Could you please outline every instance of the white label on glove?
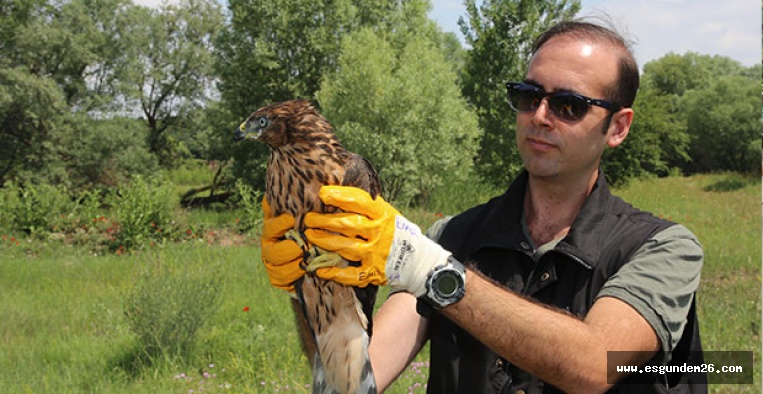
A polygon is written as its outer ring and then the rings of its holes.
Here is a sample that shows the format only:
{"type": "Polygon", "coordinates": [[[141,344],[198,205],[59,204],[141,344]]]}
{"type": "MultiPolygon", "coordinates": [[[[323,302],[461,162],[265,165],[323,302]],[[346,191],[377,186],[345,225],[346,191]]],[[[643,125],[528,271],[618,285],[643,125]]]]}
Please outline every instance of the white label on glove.
{"type": "Polygon", "coordinates": [[[414,239],[421,235],[421,231],[417,226],[401,216],[397,216],[395,233],[388,257],[386,271],[388,276],[389,284],[393,287],[399,287],[401,279],[401,271],[404,271],[410,262],[416,249],[413,245],[414,239]]]}
{"type": "Polygon", "coordinates": [[[394,289],[406,290],[418,297],[426,291],[425,281],[428,274],[435,265],[442,264],[450,253],[444,250],[440,245],[424,236],[418,226],[401,216],[397,216],[394,236],[385,267],[389,285],[394,289]]]}

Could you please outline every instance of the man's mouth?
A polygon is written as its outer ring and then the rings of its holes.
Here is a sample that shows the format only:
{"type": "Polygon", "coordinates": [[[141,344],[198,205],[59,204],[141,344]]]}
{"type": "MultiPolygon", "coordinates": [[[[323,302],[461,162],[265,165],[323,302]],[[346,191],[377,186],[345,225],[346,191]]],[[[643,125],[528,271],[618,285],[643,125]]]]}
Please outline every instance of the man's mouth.
{"type": "Polygon", "coordinates": [[[556,149],[556,145],[548,142],[541,139],[533,138],[527,138],[527,142],[529,147],[534,150],[541,151],[546,151],[556,149]]]}

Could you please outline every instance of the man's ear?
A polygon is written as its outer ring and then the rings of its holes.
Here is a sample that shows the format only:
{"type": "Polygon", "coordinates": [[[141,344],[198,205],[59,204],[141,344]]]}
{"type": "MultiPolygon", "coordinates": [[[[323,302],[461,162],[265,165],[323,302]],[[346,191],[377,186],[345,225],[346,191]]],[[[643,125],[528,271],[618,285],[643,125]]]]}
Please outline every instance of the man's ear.
{"type": "Polygon", "coordinates": [[[607,144],[610,148],[614,148],[620,145],[626,138],[629,133],[633,118],[634,112],[632,108],[623,108],[612,115],[612,119],[610,122],[607,133],[607,144]]]}

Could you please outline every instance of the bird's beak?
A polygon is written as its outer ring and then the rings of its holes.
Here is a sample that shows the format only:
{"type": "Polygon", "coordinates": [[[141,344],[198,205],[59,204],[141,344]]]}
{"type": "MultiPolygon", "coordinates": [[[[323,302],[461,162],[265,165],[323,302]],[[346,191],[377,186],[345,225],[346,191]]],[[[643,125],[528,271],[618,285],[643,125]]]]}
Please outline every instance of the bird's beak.
{"type": "Polygon", "coordinates": [[[247,138],[247,134],[248,134],[246,130],[247,123],[245,120],[239,127],[235,132],[234,140],[237,142],[247,138]]]}

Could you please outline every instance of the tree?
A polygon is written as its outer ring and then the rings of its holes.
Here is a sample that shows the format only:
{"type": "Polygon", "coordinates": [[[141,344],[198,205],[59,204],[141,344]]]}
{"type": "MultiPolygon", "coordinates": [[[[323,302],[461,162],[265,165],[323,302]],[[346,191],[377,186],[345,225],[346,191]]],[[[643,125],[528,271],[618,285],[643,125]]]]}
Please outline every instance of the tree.
{"type": "Polygon", "coordinates": [[[647,76],[651,87],[661,94],[670,94],[681,96],[687,91],[700,88],[712,82],[720,75],[741,75],[745,74],[745,68],[738,62],[726,57],[705,55],[693,52],[687,52],[682,55],[676,54],[671,52],[659,59],[648,63],[644,65],[644,75],[647,76]]]}
{"type": "Polygon", "coordinates": [[[24,67],[18,67],[0,69],[0,138],[3,142],[0,146],[0,186],[24,173],[31,174],[39,173],[52,175],[52,171],[42,171],[49,166],[58,158],[50,153],[55,148],[50,142],[67,127],[67,110],[62,92],[52,79],[36,76],[24,67]]]}
{"type": "Polygon", "coordinates": [[[479,125],[485,132],[482,138],[480,150],[476,164],[479,172],[489,183],[502,187],[520,170],[521,162],[514,141],[515,129],[514,118],[507,104],[505,82],[523,79],[529,58],[532,42],[536,36],[558,21],[573,17],[581,7],[578,0],[549,0],[545,1],[527,0],[484,0],[478,8],[476,0],[466,0],[467,19],[459,18],[459,24],[468,44],[472,48],[468,53],[464,72],[462,89],[464,95],[475,108],[479,117],[479,125]]]}
{"type": "Polygon", "coordinates": [[[759,161],[760,139],[760,92],[754,93],[751,89],[760,79],[760,65],[748,68],[733,59],[688,52],[682,55],[672,53],[644,65],[641,88],[634,107],[636,115],[629,140],[634,139],[626,148],[634,152],[655,152],[655,148],[659,148],[659,161],[653,155],[631,163],[630,176],[646,173],[661,175],[679,170],[684,173],[721,170],[750,171],[755,167],[750,163],[759,161]],[[654,148],[647,148],[648,140],[653,142],[654,148]],[[750,109],[757,106],[757,113],[750,109]],[[638,140],[645,137],[647,141],[638,140]]]}
{"type": "Polygon", "coordinates": [[[64,73],[62,56],[70,47],[69,42],[60,40],[65,32],[65,23],[60,22],[61,10],[42,1],[12,1],[3,3],[0,9],[1,28],[0,57],[0,138],[4,141],[0,146],[0,186],[11,180],[26,180],[43,176],[54,178],[65,175],[60,166],[59,158],[54,154],[57,148],[55,138],[66,130],[69,117],[64,93],[57,81],[64,79],[75,80],[78,76],[64,73]]]}
{"type": "Polygon", "coordinates": [[[132,10],[131,19],[133,23],[129,33],[134,43],[130,48],[128,59],[120,69],[118,76],[127,104],[138,103],[144,120],[149,130],[148,139],[149,150],[156,155],[161,165],[168,166],[173,162],[172,140],[168,138],[167,130],[203,106],[212,88],[213,44],[223,22],[223,16],[218,2],[213,0],[183,0],[177,3],[167,3],[157,10],[139,7],[132,10]]]}
{"type": "Polygon", "coordinates": [[[647,84],[642,86],[633,107],[635,112],[634,120],[627,138],[621,145],[614,149],[606,149],[601,165],[609,183],[613,185],[622,185],[630,179],[652,175],[666,176],[685,165],[689,161],[688,150],[689,137],[684,117],[681,113],[680,98],[675,95],[663,95],[647,84]]]}
{"type": "Polygon", "coordinates": [[[22,37],[20,33],[23,28],[31,24],[35,19],[48,12],[47,0],[6,0],[0,3],[0,66],[3,67],[13,66],[19,63],[18,57],[22,54],[19,50],[18,40],[22,37]]]}
{"type": "MultiPolygon", "coordinates": [[[[297,98],[313,98],[320,87],[321,79],[328,73],[336,70],[343,37],[366,26],[381,35],[396,30],[405,32],[425,30],[437,35],[433,22],[427,19],[429,0],[401,0],[387,1],[365,0],[334,0],[330,1],[300,0],[230,0],[229,7],[231,21],[229,27],[222,32],[216,46],[218,56],[217,70],[223,110],[231,115],[233,119],[215,128],[226,134],[222,141],[232,141],[232,130],[253,110],[268,103],[297,98]]],[[[233,174],[257,188],[263,187],[265,161],[268,154],[265,146],[228,146],[227,150],[233,152],[234,161],[233,174]]]]}
{"type": "Polygon", "coordinates": [[[348,148],[362,155],[371,161],[379,173],[385,198],[404,203],[414,198],[425,199],[432,190],[445,182],[466,178],[470,173],[479,135],[476,117],[468,108],[458,89],[456,73],[437,46],[426,35],[399,33],[388,39],[368,28],[352,34],[345,39],[338,62],[338,71],[325,77],[317,96],[327,118],[334,123],[339,137],[348,148]]]}
{"type": "Polygon", "coordinates": [[[157,160],[147,149],[146,128],[139,119],[120,117],[113,117],[106,119],[96,119],[80,118],[78,124],[60,138],[67,157],[66,166],[70,184],[74,190],[94,190],[122,186],[130,179],[136,176],[150,177],[158,168],[157,160]]]}
{"type": "Polygon", "coordinates": [[[319,1],[311,0],[230,0],[229,5],[231,20],[229,28],[222,32],[217,48],[222,100],[231,107],[231,112],[243,117],[256,108],[266,103],[302,97],[310,97],[318,90],[323,73],[335,69],[343,36],[363,26],[381,27],[388,24],[393,15],[400,12],[402,0],[387,2],[352,0],[319,1]]]}
{"type": "Polygon", "coordinates": [[[693,172],[722,171],[734,171],[746,173],[758,173],[760,166],[760,148],[761,113],[760,88],[756,81],[743,77],[732,75],[719,77],[711,84],[703,88],[688,92],[686,96],[687,126],[691,135],[690,155],[692,160],[689,170],[693,172]]]}
{"type": "Polygon", "coordinates": [[[44,181],[68,184],[72,175],[72,150],[82,143],[68,137],[88,126],[87,117],[102,115],[112,107],[116,93],[115,67],[123,62],[130,39],[124,27],[128,24],[124,16],[132,4],[126,0],[72,0],[60,2],[38,0],[34,1],[8,1],[0,5],[0,37],[0,124],[0,136],[5,141],[0,147],[0,185],[10,179],[44,181]]]}
{"type": "Polygon", "coordinates": [[[113,100],[114,67],[124,61],[126,48],[131,39],[124,34],[124,27],[127,22],[123,17],[130,4],[127,0],[71,0],[62,3],[52,2],[42,5],[27,18],[20,18],[26,22],[18,25],[12,40],[13,48],[11,57],[13,64],[26,66],[31,73],[40,77],[51,77],[62,90],[67,104],[72,110],[85,112],[99,109],[113,100]]]}

